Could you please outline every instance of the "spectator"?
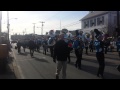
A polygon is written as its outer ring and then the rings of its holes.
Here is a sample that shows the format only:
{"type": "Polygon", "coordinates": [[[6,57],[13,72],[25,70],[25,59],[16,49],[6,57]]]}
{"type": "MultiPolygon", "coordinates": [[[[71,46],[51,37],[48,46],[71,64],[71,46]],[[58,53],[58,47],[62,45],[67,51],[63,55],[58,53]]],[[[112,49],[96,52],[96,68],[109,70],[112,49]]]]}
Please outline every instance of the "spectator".
{"type": "Polygon", "coordinates": [[[65,79],[66,79],[66,75],[67,63],[67,58],[69,50],[68,49],[68,45],[64,40],[64,34],[61,34],[60,36],[60,40],[56,42],[54,49],[54,54],[53,61],[56,62],[56,58],[58,62],[57,63],[56,77],[56,79],[59,79],[59,77],[61,69],[62,69],[62,78],[65,79]]]}

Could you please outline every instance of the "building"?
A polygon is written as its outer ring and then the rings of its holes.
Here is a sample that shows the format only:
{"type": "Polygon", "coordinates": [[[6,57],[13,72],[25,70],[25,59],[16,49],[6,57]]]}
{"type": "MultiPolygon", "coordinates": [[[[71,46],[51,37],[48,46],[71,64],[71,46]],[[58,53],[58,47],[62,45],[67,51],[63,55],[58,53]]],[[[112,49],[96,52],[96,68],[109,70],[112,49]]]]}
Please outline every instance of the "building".
{"type": "Polygon", "coordinates": [[[8,38],[8,33],[2,32],[1,31],[1,36],[4,36],[7,41],[8,38]]]}
{"type": "Polygon", "coordinates": [[[89,11],[89,13],[80,20],[81,22],[82,31],[85,33],[85,32],[90,33],[92,30],[97,29],[102,32],[107,33],[105,34],[109,34],[109,36],[112,36],[113,32],[115,29],[117,25],[117,11],[89,11]]]}
{"type": "Polygon", "coordinates": [[[57,35],[59,35],[61,32],[61,30],[56,30],[55,33],[57,35]]]}

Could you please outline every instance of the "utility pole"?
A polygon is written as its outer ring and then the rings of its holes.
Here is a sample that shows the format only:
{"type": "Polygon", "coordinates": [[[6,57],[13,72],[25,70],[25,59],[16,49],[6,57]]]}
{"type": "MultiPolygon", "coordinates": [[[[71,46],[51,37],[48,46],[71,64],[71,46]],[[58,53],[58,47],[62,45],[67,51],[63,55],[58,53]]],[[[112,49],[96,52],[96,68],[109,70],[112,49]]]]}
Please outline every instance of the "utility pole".
{"type": "Polygon", "coordinates": [[[41,35],[43,35],[43,25],[44,27],[43,23],[46,23],[42,21],[43,22],[39,22],[42,23],[42,26],[41,35]]]}
{"type": "Polygon", "coordinates": [[[117,11],[117,26],[119,29],[119,11],[117,11]]]}
{"type": "Polygon", "coordinates": [[[117,11],[117,28],[116,29],[118,30],[116,30],[118,34],[117,36],[120,36],[120,32],[119,21],[120,21],[119,18],[119,11],[117,11]]]}
{"type": "Polygon", "coordinates": [[[23,30],[23,36],[25,32],[23,30]]]}
{"type": "Polygon", "coordinates": [[[32,23],[34,24],[33,28],[34,36],[35,34],[35,24],[37,23],[32,23]]]}
{"type": "Polygon", "coordinates": [[[9,40],[9,31],[10,27],[9,20],[9,11],[7,11],[7,23],[8,35],[8,42],[9,40]]]}
{"type": "Polygon", "coordinates": [[[25,33],[27,34],[26,27],[25,29],[25,33]]]}

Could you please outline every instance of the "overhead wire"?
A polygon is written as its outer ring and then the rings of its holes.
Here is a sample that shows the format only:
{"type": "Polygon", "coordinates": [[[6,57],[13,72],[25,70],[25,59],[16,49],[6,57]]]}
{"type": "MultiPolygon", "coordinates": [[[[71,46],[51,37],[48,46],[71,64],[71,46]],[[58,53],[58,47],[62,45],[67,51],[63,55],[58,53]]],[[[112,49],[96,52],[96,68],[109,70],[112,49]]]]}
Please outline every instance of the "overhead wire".
{"type": "MultiPolygon", "coordinates": [[[[69,24],[62,26],[63,27],[67,27],[75,25],[79,22],[77,21],[75,22],[73,22],[69,24]]],[[[63,11],[58,11],[56,14],[44,20],[45,21],[49,20],[56,16],[63,11]]],[[[30,28],[31,30],[32,26],[31,25],[27,25],[29,26],[25,27],[26,29],[30,28]]],[[[70,15],[71,14],[67,15],[61,19],[61,20],[69,16],[72,16],[70,15]]],[[[21,23],[24,22],[24,20],[20,20],[19,22],[21,23]],[[21,21],[22,21],[23,22],[21,22],[21,21]]],[[[59,26],[58,24],[59,28],[61,27],[59,26]]],[[[72,14],[74,14],[73,12],[72,14]]],[[[38,17],[37,15],[36,17],[38,17]]],[[[77,16],[77,18],[78,18],[78,17],[77,16]]],[[[68,19],[69,19],[69,18],[68,17],[68,19]]],[[[73,17],[73,19],[74,19],[74,18],[73,17]]],[[[36,18],[36,20],[37,20],[37,19],[36,18]]]]}

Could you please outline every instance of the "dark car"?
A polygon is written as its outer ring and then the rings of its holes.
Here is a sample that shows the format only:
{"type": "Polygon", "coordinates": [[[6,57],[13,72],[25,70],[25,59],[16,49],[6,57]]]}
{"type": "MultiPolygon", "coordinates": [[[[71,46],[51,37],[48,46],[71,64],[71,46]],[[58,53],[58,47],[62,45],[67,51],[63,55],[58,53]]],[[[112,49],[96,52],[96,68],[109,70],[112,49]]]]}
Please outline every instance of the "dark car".
{"type": "Polygon", "coordinates": [[[15,40],[11,41],[11,43],[18,43],[16,42],[18,41],[15,40]]]}

